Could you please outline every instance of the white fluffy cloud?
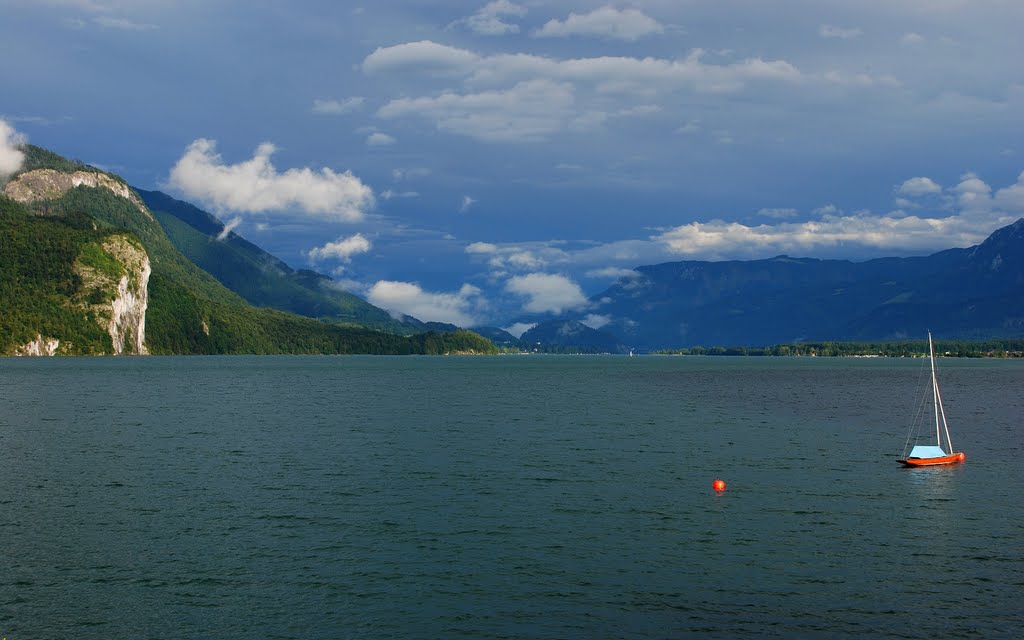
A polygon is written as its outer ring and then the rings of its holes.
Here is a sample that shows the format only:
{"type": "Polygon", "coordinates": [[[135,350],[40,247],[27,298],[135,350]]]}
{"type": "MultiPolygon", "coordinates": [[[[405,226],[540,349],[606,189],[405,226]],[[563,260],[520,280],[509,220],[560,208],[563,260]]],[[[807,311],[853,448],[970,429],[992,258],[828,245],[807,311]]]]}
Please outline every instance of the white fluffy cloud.
{"type": "Polygon", "coordinates": [[[953,246],[964,247],[980,243],[995,229],[1013,222],[1024,215],[1024,171],[1015,183],[994,191],[990,185],[973,173],[965,173],[955,187],[945,190],[929,178],[918,177],[907,180],[899,187],[898,192],[911,196],[941,194],[953,203],[954,211],[946,217],[932,217],[912,215],[877,215],[866,211],[843,216],[833,204],[815,211],[821,214],[821,220],[753,226],[720,221],[696,222],[675,227],[650,239],[663,244],[676,255],[703,259],[762,258],[781,253],[814,255],[826,250],[861,248],[925,252],[953,246]]]}
{"type": "Polygon", "coordinates": [[[915,177],[904,181],[898,190],[899,193],[910,196],[920,196],[935,193],[940,193],[942,190],[940,186],[928,177],[915,177]]]}
{"type": "Polygon", "coordinates": [[[336,241],[327,243],[323,246],[314,248],[307,253],[311,261],[316,261],[328,259],[336,259],[346,263],[350,262],[352,256],[361,253],[367,253],[371,248],[371,243],[361,234],[358,233],[346,238],[340,238],[336,241]]]}
{"type": "Polygon", "coordinates": [[[397,142],[395,138],[387,134],[380,132],[374,132],[368,136],[366,142],[367,146],[374,147],[390,146],[397,142]]]}
{"type": "Polygon", "coordinates": [[[537,242],[496,244],[476,241],[465,248],[467,254],[486,257],[486,263],[494,276],[503,277],[511,273],[522,273],[541,270],[554,265],[566,264],[570,258],[569,254],[552,242],[537,242]]]}
{"type": "Polygon", "coordinates": [[[697,222],[679,226],[653,237],[654,241],[663,243],[676,255],[704,259],[764,258],[778,253],[813,255],[826,250],[855,247],[905,251],[909,250],[928,251],[951,246],[964,247],[979,243],[994,229],[1011,223],[1024,213],[1024,198],[1016,199],[1017,193],[1024,193],[1024,177],[1015,185],[998,191],[994,197],[988,185],[972,174],[967,174],[952,191],[960,209],[958,214],[940,218],[862,213],[851,215],[824,215],[821,220],[753,226],[721,221],[697,222]]]}
{"type": "Polygon", "coordinates": [[[567,277],[562,275],[541,273],[532,273],[522,276],[515,276],[509,279],[505,286],[505,291],[528,298],[523,307],[525,311],[538,313],[549,312],[559,314],[567,310],[578,309],[587,305],[587,298],[578,284],[567,277]]]}
{"type": "Polygon", "coordinates": [[[478,324],[477,314],[484,308],[485,304],[479,289],[471,285],[465,284],[456,293],[438,293],[425,291],[418,284],[406,282],[388,281],[378,281],[368,290],[367,299],[370,303],[387,310],[395,315],[410,315],[422,321],[444,322],[463,327],[470,327],[478,324]]]}
{"type": "Polygon", "coordinates": [[[519,26],[505,20],[504,17],[522,17],[526,15],[527,7],[505,0],[494,0],[486,5],[470,16],[454,22],[450,27],[461,26],[480,35],[493,36],[519,32],[519,26]]]}
{"type": "Polygon", "coordinates": [[[549,21],[533,35],[540,37],[594,36],[629,41],[634,41],[644,36],[660,34],[665,31],[664,26],[637,9],[616,9],[610,6],[605,6],[585,14],[571,13],[563,22],[555,19],[549,21]]]}
{"type": "Polygon", "coordinates": [[[518,339],[527,331],[537,326],[537,323],[526,323],[518,322],[502,329],[511,334],[518,339]]]}
{"type": "Polygon", "coordinates": [[[468,245],[465,249],[466,252],[472,254],[490,254],[498,251],[498,246],[492,243],[480,242],[475,242],[468,245]]]}
{"type": "MultiPolygon", "coordinates": [[[[675,58],[613,56],[562,58],[530,53],[484,54],[427,40],[378,48],[363,60],[361,68],[367,76],[388,76],[402,82],[406,91],[385,103],[375,114],[381,119],[420,118],[432,123],[437,130],[491,142],[543,142],[556,133],[593,131],[616,117],[656,118],[658,113],[670,114],[687,107],[692,93],[720,95],[751,93],[769,101],[790,102],[800,95],[819,102],[823,91],[830,100],[850,89],[884,89],[901,86],[893,75],[823,69],[808,73],[786,60],[755,57],[738,60],[698,48],[684,56],[675,58]]],[[[695,118],[677,132],[693,134],[703,129],[695,118]]],[[[732,143],[732,134],[724,133],[718,139],[732,143]]]]}
{"type": "Polygon", "coordinates": [[[387,47],[380,47],[366,57],[362,64],[363,71],[369,75],[399,71],[405,71],[420,74],[429,74],[442,76],[463,75],[472,71],[480,63],[480,57],[470,51],[436,43],[431,41],[420,41],[387,47]]]}
{"type": "Polygon", "coordinates": [[[1018,176],[1016,183],[1008,187],[1001,189],[996,193],[995,200],[995,204],[1006,211],[1014,212],[1024,216],[1024,172],[1021,172],[1018,176]]]}
{"type": "Polygon", "coordinates": [[[506,91],[490,91],[473,94],[459,94],[448,92],[436,97],[402,98],[391,101],[378,110],[377,115],[382,118],[389,119],[407,116],[417,116],[431,121],[438,130],[454,133],[492,142],[537,142],[562,128],[572,114],[573,93],[570,85],[544,80],[534,80],[517,84],[506,91]]]}
{"type": "Polygon", "coordinates": [[[672,59],[648,57],[642,58],[615,56],[563,59],[531,54],[502,54],[482,56],[471,51],[427,41],[421,41],[379,48],[364,59],[361,69],[369,75],[407,73],[461,77],[473,86],[499,86],[534,80],[585,84],[604,92],[666,91],[685,88],[709,92],[738,91],[752,81],[795,82],[808,78],[797,67],[787,61],[752,58],[724,64],[705,63],[706,53],[703,49],[692,50],[686,57],[672,59]]]}
{"type": "Polygon", "coordinates": [[[269,160],[275,149],[274,144],[264,143],[259,146],[251,159],[235,164],[225,164],[216,150],[216,141],[201,138],[194,141],[170,171],[169,186],[222,212],[244,213],[295,210],[332,219],[353,221],[362,219],[365,209],[374,206],[373,191],[350,172],[338,173],[328,168],[316,171],[309,168],[289,169],[280,174],[269,160]]]}
{"type": "Polygon", "coordinates": [[[25,137],[16,130],[4,120],[0,119],[0,181],[5,180],[20,169],[24,160],[24,154],[18,147],[25,143],[25,137]]]}

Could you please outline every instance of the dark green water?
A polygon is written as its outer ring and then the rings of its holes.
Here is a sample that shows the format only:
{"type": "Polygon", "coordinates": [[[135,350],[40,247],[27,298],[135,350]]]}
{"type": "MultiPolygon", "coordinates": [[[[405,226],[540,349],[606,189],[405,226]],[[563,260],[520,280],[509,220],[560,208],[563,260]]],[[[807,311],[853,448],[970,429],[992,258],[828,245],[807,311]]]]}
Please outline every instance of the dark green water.
{"type": "Polygon", "coordinates": [[[966,465],[910,471],[895,464],[914,412],[920,360],[565,357],[480,358],[301,357],[0,359],[0,635],[10,640],[49,638],[501,638],[832,637],[1024,637],[1024,361],[941,360],[939,373],[955,445],[967,453],[966,465]],[[710,489],[717,476],[729,483],[722,495],[710,489]]]}

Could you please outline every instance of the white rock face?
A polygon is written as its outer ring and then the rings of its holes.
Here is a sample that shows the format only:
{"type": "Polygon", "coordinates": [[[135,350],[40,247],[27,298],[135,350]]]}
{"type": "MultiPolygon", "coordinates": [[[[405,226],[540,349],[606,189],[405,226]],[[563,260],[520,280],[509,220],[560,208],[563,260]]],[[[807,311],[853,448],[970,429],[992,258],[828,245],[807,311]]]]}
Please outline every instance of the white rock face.
{"type": "Polygon", "coordinates": [[[44,338],[41,334],[37,334],[37,338],[33,341],[16,349],[14,355],[17,356],[54,356],[56,353],[61,341],[51,338],[44,338]]]}
{"type": "Polygon", "coordinates": [[[148,281],[152,271],[148,254],[123,236],[112,236],[101,245],[105,251],[119,260],[125,267],[128,273],[122,276],[117,285],[117,293],[111,304],[111,314],[107,331],[111,337],[114,354],[131,353],[141,355],[148,353],[145,343],[145,316],[148,305],[148,281]]]}
{"type": "Polygon", "coordinates": [[[4,194],[17,201],[24,203],[58,198],[72,188],[83,185],[94,188],[104,188],[116,195],[130,201],[143,215],[152,220],[154,219],[146,206],[125,183],[102,173],[87,171],[78,171],[67,173],[51,169],[37,169],[19,175],[4,187],[4,194]]]}

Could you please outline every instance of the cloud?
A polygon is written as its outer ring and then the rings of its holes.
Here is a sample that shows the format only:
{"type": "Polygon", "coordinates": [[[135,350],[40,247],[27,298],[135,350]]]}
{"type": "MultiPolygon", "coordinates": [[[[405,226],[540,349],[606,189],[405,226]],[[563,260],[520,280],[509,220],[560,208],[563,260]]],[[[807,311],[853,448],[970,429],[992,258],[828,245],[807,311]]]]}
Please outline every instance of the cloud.
{"type": "Polygon", "coordinates": [[[26,143],[25,136],[16,131],[6,120],[0,119],[0,181],[5,180],[20,169],[24,161],[24,154],[18,147],[26,143]]]}
{"type": "Polygon", "coordinates": [[[700,121],[696,119],[688,121],[685,125],[678,127],[675,131],[676,134],[685,135],[693,134],[701,131],[700,121]]]}
{"type": "Polygon", "coordinates": [[[874,215],[869,212],[861,212],[850,215],[824,215],[821,220],[753,226],[721,221],[697,222],[679,226],[652,237],[653,241],[662,243],[676,255],[705,259],[763,258],[780,253],[807,255],[827,250],[861,248],[908,251],[928,251],[951,246],[965,247],[979,243],[994,229],[1011,223],[1024,213],[1024,173],[1014,185],[999,190],[993,197],[991,187],[975,175],[968,173],[963,176],[960,183],[949,191],[959,208],[956,215],[940,218],[906,215],[902,211],[889,215],[874,215]]]}
{"type": "Polygon", "coordinates": [[[796,217],[799,213],[796,209],[790,208],[763,208],[758,211],[758,215],[760,216],[778,219],[789,218],[796,217]]]}
{"type": "Polygon", "coordinates": [[[98,25],[105,28],[134,31],[148,31],[158,29],[157,25],[141,23],[137,23],[127,19],[121,18],[117,18],[106,16],[93,17],[93,22],[98,25]]]}
{"type": "Polygon", "coordinates": [[[861,36],[864,32],[859,28],[845,28],[828,25],[821,25],[819,29],[819,36],[823,38],[842,39],[851,39],[861,36]]]}
{"type": "Polygon", "coordinates": [[[492,275],[502,277],[507,276],[509,272],[517,272],[521,273],[543,269],[553,265],[567,264],[569,260],[569,254],[550,243],[544,242],[510,243],[500,245],[482,242],[476,242],[467,246],[465,250],[468,254],[484,257],[492,275]]]}
{"type": "MultiPolygon", "coordinates": [[[[504,256],[500,261],[500,265],[503,267],[522,270],[534,270],[548,266],[545,259],[529,251],[519,251],[504,256]]],[[[492,261],[492,266],[497,266],[498,261],[492,261]]]]}
{"type": "Polygon", "coordinates": [[[498,251],[498,246],[494,244],[483,242],[473,242],[465,248],[466,253],[477,254],[490,254],[498,251]]]}
{"type": "Polygon", "coordinates": [[[1024,215],[1024,172],[1021,172],[1018,176],[1016,183],[1010,186],[997,191],[995,198],[995,204],[1005,210],[1012,212],[1016,212],[1024,215]]]}
{"type": "Polygon", "coordinates": [[[526,323],[518,322],[506,327],[501,328],[505,331],[520,339],[525,332],[537,326],[537,323],[526,323]]]}
{"type": "Polygon", "coordinates": [[[395,182],[429,176],[432,170],[422,167],[417,167],[415,168],[397,168],[392,170],[392,178],[395,182]]]}
{"type": "Polygon", "coordinates": [[[475,199],[468,195],[464,195],[459,209],[460,212],[466,212],[476,201],[475,199]]]}
{"type": "Polygon", "coordinates": [[[587,314],[581,321],[581,323],[591,328],[596,330],[610,323],[612,319],[611,316],[596,314],[587,314]]]}
{"type": "Polygon", "coordinates": [[[630,41],[634,41],[645,36],[664,33],[665,28],[655,20],[635,9],[619,10],[609,6],[605,6],[586,14],[571,13],[564,21],[551,20],[533,34],[537,38],[580,36],[593,36],[630,41]]]}
{"type": "Polygon", "coordinates": [[[367,146],[374,147],[389,146],[394,144],[397,142],[395,138],[387,134],[379,132],[376,132],[369,135],[366,140],[367,146]]]}
{"type": "Polygon", "coordinates": [[[992,208],[993,204],[991,187],[971,171],[961,176],[961,181],[952,190],[956,195],[958,204],[963,211],[970,212],[986,211],[992,208]]]}
{"type": "Polygon", "coordinates": [[[421,41],[378,49],[365,58],[362,67],[367,74],[404,73],[426,74],[441,77],[461,77],[473,85],[499,86],[532,80],[585,84],[605,93],[633,94],[637,92],[668,91],[685,88],[714,93],[739,91],[752,81],[797,82],[807,78],[797,67],[786,61],[751,58],[724,64],[711,64],[703,62],[706,52],[702,49],[694,49],[684,58],[667,59],[650,57],[640,58],[613,56],[586,58],[559,59],[531,54],[501,54],[481,56],[470,51],[428,41],[421,41]]]}
{"type": "Polygon", "coordinates": [[[925,177],[914,177],[903,182],[901,186],[898,188],[898,192],[905,195],[914,196],[920,196],[935,193],[940,193],[942,190],[940,186],[929,178],[925,177]]]}
{"type": "Polygon", "coordinates": [[[216,241],[222,241],[227,238],[230,233],[241,224],[243,218],[236,216],[227,222],[223,227],[220,233],[216,237],[216,241]]]}
{"type": "Polygon", "coordinates": [[[389,200],[395,198],[405,199],[410,198],[415,198],[420,196],[419,192],[413,191],[398,192],[390,189],[380,192],[379,197],[384,200],[389,200]]]}
{"type": "Polygon", "coordinates": [[[364,72],[371,75],[388,72],[403,71],[444,76],[455,75],[463,75],[470,72],[478,65],[480,58],[473,52],[444,45],[429,41],[420,41],[392,46],[378,48],[364,59],[362,66],[364,72]]]}
{"type": "Polygon", "coordinates": [[[313,248],[308,253],[309,259],[314,262],[329,259],[336,259],[346,263],[350,262],[353,255],[368,252],[372,246],[370,242],[361,234],[358,233],[347,238],[339,238],[337,241],[329,242],[322,247],[313,248]]]}
{"type": "Polygon", "coordinates": [[[522,276],[515,276],[509,279],[505,286],[505,290],[511,293],[528,298],[523,308],[525,311],[538,313],[549,312],[559,314],[566,310],[582,308],[587,305],[587,299],[579,285],[567,277],[562,275],[539,273],[532,273],[522,276]]]}
{"type": "Polygon", "coordinates": [[[635,270],[618,267],[605,267],[603,268],[589,270],[585,272],[586,277],[596,279],[609,279],[632,278],[639,277],[640,274],[635,270]]]}
{"type": "Polygon", "coordinates": [[[402,98],[391,101],[378,110],[377,115],[385,119],[414,116],[430,120],[438,130],[462,135],[490,142],[538,142],[564,127],[571,114],[570,107],[574,101],[570,85],[546,80],[534,80],[520,83],[505,91],[493,91],[464,95],[448,92],[436,97],[402,98]]]}
{"type": "Polygon", "coordinates": [[[331,100],[315,99],[312,108],[312,112],[320,114],[341,115],[353,112],[361,108],[365,101],[365,97],[357,96],[339,100],[331,100]]]}
{"type": "Polygon", "coordinates": [[[528,8],[506,0],[496,0],[489,3],[470,16],[459,20],[451,24],[449,28],[462,26],[475,33],[482,35],[493,36],[519,32],[519,25],[506,22],[502,19],[503,16],[522,17],[526,15],[528,8]]]}
{"type": "MultiPolygon", "coordinates": [[[[361,69],[369,76],[391,76],[405,83],[404,93],[385,102],[375,113],[381,119],[418,118],[431,123],[436,130],[490,142],[539,143],[559,133],[583,133],[599,128],[615,117],[648,116],[659,111],[666,114],[694,108],[690,94],[750,94],[767,101],[791,102],[796,88],[817,104],[824,88],[833,97],[838,89],[894,88],[901,84],[894,76],[825,69],[808,74],[789,61],[756,57],[718,62],[708,61],[715,56],[697,48],[680,58],[612,56],[561,58],[527,53],[483,54],[426,40],[379,48],[365,58],[361,69]],[[436,83],[435,92],[426,88],[436,83]]],[[[681,135],[701,131],[700,120],[692,119],[677,130],[681,135]]],[[[729,143],[734,135],[717,135],[720,142],[729,143]]]]}
{"type": "Polygon", "coordinates": [[[923,43],[925,38],[917,33],[909,32],[902,35],[900,39],[900,44],[908,46],[914,46],[919,45],[923,43]]]}
{"type": "MultiPolygon", "coordinates": [[[[690,94],[755,95],[759,100],[785,102],[793,101],[793,88],[804,88],[803,94],[817,104],[824,88],[827,96],[835,96],[837,89],[892,88],[902,86],[894,76],[832,70],[806,73],[789,61],[756,57],[720,62],[707,61],[714,56],[699,48],[680,58],[605,56],[561,59],[550,56],[525,53],[483,54],[426,40],[378,48],[364,59],[361,69],[369,76],[392,76],[405,82],[405,92],[384,103],[375,113],[381,119],[417,118],[432,124],[435,130],[493,143],[540,143],[560,133],[584,133],[603,127],[614,117],[647,117],[660,111],[667,114],[693,108],[690,94]],[[436,83],[434,92],[426,88],[436,83]]],[[[682,135],[702,130],[696,118],[676,130],[682,135]]],[[[732,134],[718,134],[717,139],[726,145],[735,139],[732,134]]]]}
{"type": "Polygon", "coordinates": [[[901,210],[878,214],[863,210],[848,214],[832,203],[813,210],[814,219],[801,221],[786,217],[765,224],[753,225],[715,220],[694,222],[660,230],[644,239],[628,239],[602,243],[571,243],[560,241],[513,243],[476,242],[464,248],[472,261],[487,265],[490,279],[506,281],[505,292],[527,297],[527,312],[558,312],[584,304],[574,282],[563,276],[550,276],[541,272],[554,270],[595,279],[625,278],[623,286],[644,286],[642,274],[623,267],[685,259],[709,260],[764,259],[780,254],[856,259],[885,255],[925,254],[954,246],[965,247],[980,243],[995,229],[1010,224],[1024,215],[1024,172],[1020,173],[1015,182],[996,190],[974,173],[964,173],[955,186],[941,190],[944,217],[907,214],[915,207],[901,205],[901,210]]]}
{"type": "Polygon", "coordinates": [[[363,218],[365,209],[374,206],[373,191],[349,172],[337,173],[327,167],[318,172],[308,168],[290,169],[280,174],[269,160],[276,148],[270,143],[264,143],[259,146],[251,159],[233,165],[225,164],[216,150],[216,141],[200,138],[191,143],[171,171],[168,182],[169,186],[220,211],[247,213],[295,209],[307,214],[338,220],[355,221],[363,218]]]}
{"type": "Polygon", "coordinates": [[[413,283],[381,280],[374,284],[367,293],[367,299],[371,304],[385,309],[394,314],[410,315],[422,321],[444,322],[463,327],[469,327],[478,324],[476,313],[486,305],[479,289],[471,285],[464,284],[457,293],[437,293],[425,291],[417,284],[413,283]]]}

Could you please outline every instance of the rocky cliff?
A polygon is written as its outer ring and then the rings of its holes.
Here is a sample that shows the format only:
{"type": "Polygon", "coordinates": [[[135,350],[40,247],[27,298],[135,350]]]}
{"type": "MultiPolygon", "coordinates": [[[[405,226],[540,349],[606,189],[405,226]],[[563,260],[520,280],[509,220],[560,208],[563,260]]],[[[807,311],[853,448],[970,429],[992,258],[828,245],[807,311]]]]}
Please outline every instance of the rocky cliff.
{"type": "Polygon", "coordinates": [[[90,171],[63,172],[52,169],[37,169],[19,174],[4,187],[4,194],[16,201],[28,204],[40,200],[56,199],[71,189],[80,186],[106,189],[119,197],[127,199],[148,219],[153,220],[153,216],[139,198],[124,182],[102,173],[90,171]]]}
{"type": "Polygon", "coordinates": [[[13,355],[18,356],[52,356],[56,355],[60,344],[59,340],[52,338],[44,338],[41,334],[37,334],[37,337],[32,341],[19,347],[14,351],[13,355]]]}
{"type": "MultiPolygon", "coordinates": [[[[58,355],[72,353],[119,354],[147,354],[148,350],[145,341],[146,313],[149,302],[148,285],[152,269],[149,255],[137,237],[131,233],[113,233],[83,244],[71,268],[75,278],[74,292],[65,303],[65,308],[77,309],[110,336],[109,347],[104,348],[93,342],[87,348],[77,340],[69,340],[42,331],[32,340],[13,349],[14,355],[58,355]]],[[[97,171],[80,170],[69,172],[46,168],[40,168],[18,174],[3,187],[3,194],[12,200],[28,205],[42,201],[57,200],[76,187],[102,189],[127,201],[155,226],[156,221],[145,205],[132,189],[119,179],[97,171]]]]}
{"type": "Polygon", "coordinates": [[[130,236],[118,234],[110,236],[97,247],[86,248],[75,262],[74,271],[80,279],[81,285],[74,299],[77,304],[84,305],[110,336],[113,354],[148,354],[145,342],[145,323],[148,304],[148,283],[152,271],[149,256],[137,241],[130,236]]]}

